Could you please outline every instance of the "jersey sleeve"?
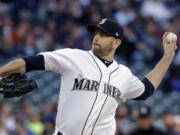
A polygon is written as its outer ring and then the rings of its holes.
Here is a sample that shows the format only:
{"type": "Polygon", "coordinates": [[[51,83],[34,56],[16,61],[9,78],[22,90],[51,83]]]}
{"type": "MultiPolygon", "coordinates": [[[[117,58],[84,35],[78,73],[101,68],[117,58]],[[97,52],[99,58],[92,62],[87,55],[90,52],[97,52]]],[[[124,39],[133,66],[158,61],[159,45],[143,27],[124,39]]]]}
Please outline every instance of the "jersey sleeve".
{"type": "Polygon", "coordinates": [[[129,70],[127,73],[127,78],[126,83],[127,81],[126,86],[122,94],[122,98],[124,101],[128,99],[132,99],[141,96],[145,89],[145,87],[141,80],[138,78],[129,70]]]}
{"type": "Polygon", "coordinates": [[[63,74],[67,72],[72,68],[73,64],[72,65],[73,61],[72,63],[73,56],[73,52],[72,49],[61,49],[51,52],[43,52],[39,54],[44,56],[45,70],[53,71],[63,74]]]}

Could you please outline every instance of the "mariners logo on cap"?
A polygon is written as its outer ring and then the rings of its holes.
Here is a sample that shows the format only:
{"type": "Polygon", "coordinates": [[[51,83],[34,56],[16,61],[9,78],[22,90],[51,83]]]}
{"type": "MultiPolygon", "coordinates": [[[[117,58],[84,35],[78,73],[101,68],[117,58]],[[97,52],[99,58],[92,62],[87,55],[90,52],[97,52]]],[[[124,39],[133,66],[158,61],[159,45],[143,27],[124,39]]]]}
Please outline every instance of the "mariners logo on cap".
{"type": "Polygon", "coordinates": [[[99,24],[104,24],[105,23],[107,19],[105,18],[106,19],[102,19],[99,24]]]}
{"type": "Polygon", "coordinates": [[[119,35],[117,31],[115,34],[118,38],[119,35]]]}

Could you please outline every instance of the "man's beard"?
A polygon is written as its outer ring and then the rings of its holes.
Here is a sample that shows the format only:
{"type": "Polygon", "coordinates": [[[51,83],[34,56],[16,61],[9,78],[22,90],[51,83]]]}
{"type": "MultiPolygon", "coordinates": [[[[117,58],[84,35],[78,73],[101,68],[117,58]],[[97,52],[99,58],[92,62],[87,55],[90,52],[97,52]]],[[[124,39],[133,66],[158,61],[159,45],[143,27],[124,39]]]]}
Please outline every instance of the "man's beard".
{"type": "Polygon", "coordinates": [[[111,42],[108,46],[109,47],[103,48],[101,46],[95,47],[92,48],[93,53],[97,56],[102,57],[102,56],[106,56],[111,52],[112,52],[113,49],[112,44],[111,42]]]}

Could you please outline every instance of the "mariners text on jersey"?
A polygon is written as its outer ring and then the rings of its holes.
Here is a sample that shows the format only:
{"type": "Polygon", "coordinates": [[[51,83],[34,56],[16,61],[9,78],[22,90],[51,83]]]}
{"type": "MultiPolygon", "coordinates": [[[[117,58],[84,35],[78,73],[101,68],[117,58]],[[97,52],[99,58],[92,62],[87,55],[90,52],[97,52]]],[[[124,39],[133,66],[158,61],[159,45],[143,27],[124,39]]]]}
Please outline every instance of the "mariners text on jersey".
{"type": "MultiPolygon", "coordinates": [[[[73,89],[71,90],[80,90],[93,91],[97,91],[99,87],[99,83],[98,82],[94,80],[90,80],[83,78],[75,78],[74,83],[73,89]]],[[[118,103],[120,100],[120,94],[121,96],[120,90],[113,86],[109,85],[105,83],[104,84],[104,89],[103,93],[108,95],[116,99],[118,103]]]]}

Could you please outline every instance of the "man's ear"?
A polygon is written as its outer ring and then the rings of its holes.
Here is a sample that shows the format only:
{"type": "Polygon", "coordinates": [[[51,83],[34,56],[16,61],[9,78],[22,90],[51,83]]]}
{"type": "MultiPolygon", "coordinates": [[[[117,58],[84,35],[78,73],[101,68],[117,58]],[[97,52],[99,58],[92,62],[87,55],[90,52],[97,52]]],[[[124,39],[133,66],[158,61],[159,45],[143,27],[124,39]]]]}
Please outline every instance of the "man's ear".
{"type": "Polygon", "coordinates": [[[120,46],[122,42],[120,39],[115,39],[115,42],[116,48],[120,46]]]}

